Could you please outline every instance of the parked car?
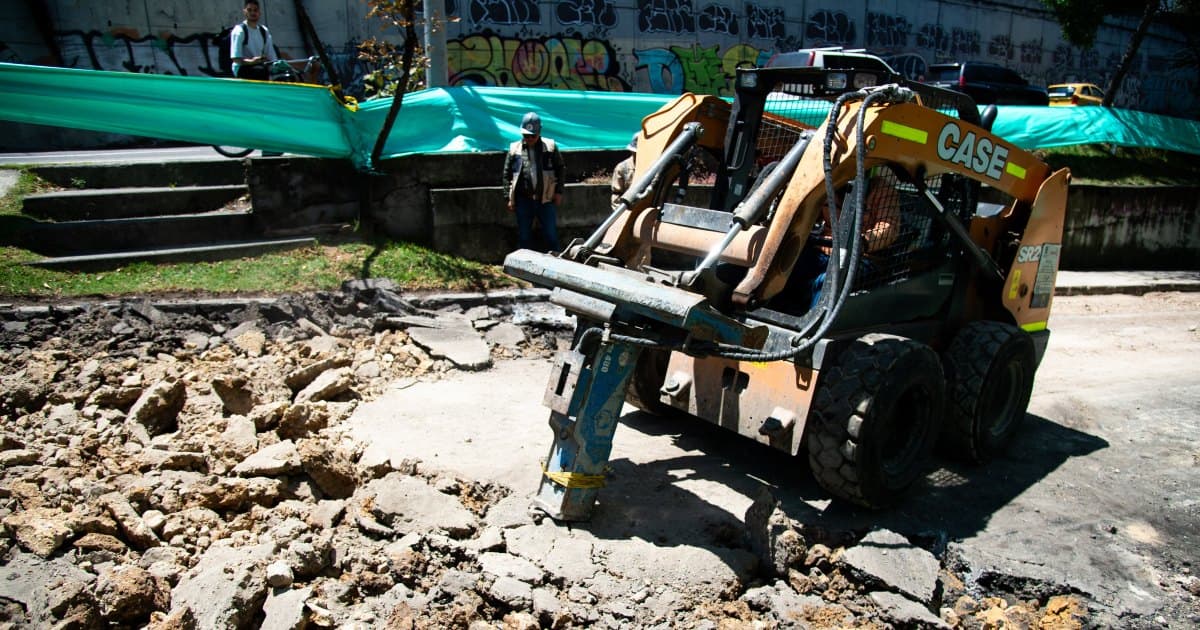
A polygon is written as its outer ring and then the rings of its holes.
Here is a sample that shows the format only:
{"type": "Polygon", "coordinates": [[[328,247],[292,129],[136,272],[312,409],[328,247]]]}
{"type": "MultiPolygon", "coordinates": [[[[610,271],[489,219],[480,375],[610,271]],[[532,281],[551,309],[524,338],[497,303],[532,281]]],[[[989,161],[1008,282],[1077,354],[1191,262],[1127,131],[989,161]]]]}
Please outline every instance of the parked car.
{"type": "Polygon", "coordinates": [[[977,104],[989,104],[1048,105],[1049,99],[1045,89],[1032,85],[1013,70],[991,63],[968,61],[969,62],[930,65],[925,82],[935,86],[967,93],[977,104]]]}
{"type": "Polygon", "coordinates": [[[848,84],[857,89],[894,82],[903,78],[881,58],[860,49],[849,50],[841,47],[828,47],[824,48],[809,48],[776,54],[769,58],[763,68],[793,68],[802,67],[823,68],[848,71],[844,73],[831,73],[826,77],[832,89],[840,90],[848,84]]]}
{"type": "Polygon", "coordinates": [[[1067,83],[1048,86],[1049,106],[1098,106],[1102,104],[1105,92],[1094,84],[1086,83],[1067,83]]]}
{"type": "Polygon", "coordinates": [[[870,70],[890,74],[897,74],[883,59],[860,49],[845,49],[841,47],[828,47],[824,48],[810,48],[776,54],[769,58],[764,67],[809,67],[839,69],[870,70]]]}

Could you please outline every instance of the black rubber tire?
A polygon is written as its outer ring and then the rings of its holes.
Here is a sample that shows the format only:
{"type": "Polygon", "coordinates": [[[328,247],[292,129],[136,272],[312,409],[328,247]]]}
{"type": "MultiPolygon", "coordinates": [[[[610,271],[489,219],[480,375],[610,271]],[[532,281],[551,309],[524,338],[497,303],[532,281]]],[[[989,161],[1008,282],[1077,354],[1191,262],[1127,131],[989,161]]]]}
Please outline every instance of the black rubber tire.
{"type": "Polygon", "coordinates": [[[242,158],[247,156],[255,150],[251,148],[229,147],[218,145],[212,145],[213,150],[226,157],[233,158],[242,158]]]}
{"type": "Polygon", "coordinates": [[[886,507],[897,502],[904,492],[924,471],[937,438],[940,419],[944,406],[945,386],[941,364],[936,353],[925,344],[893,335],[869,334],[856,340],[837,356],[833,366],[822,371],[809,418],[806,438],[810,465],[818,483],[838,498],[870,508],[886,507]]]}
{"type": "Polygon", "coordinates": [[[1036,367],[1036,355],[1032,338],[1025,332],[1009,324],[993,321],[977,321],[969,324],[959,331],[943,355],[948,387],[947,418],[939,449],[951,457],[977,463],[988,461],[1003,452],[1023,421],[1031,395],[1036,367]]]}

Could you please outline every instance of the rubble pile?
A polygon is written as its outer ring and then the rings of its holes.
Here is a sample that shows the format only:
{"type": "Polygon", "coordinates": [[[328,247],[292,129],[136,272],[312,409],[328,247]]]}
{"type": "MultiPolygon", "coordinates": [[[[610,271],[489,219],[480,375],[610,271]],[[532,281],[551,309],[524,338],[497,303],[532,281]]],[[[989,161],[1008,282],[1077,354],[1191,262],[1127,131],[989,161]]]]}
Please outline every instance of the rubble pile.
{"type": "Polygon", "coordinates": [[[375,461],[342,428],[359,403],[415,379],[436,379],[455,369],[484,369],[493,361],[516,356],[548,356],[570,342],[570,322],[519,301],[416,306],[381,283],[354,283],[337,293],[257,299],[155,303],[145,301],[0,308],[0,627],[304,628],[773,627],[1079,627],[1088,610],[1073,596],[982,593],[952,566],[953,549],[926,549],[893,532],[822,532],[788,519],[767,493],[748,511],[744,535],[728,536],[732,560],[700,590],[659,583],[623,573],[619,557],[604,557],[588,545],[547,547],[539,532],[557,525],[527,511],[529,498],[484,480],[456,478],[427,470],[420,461],[375,461]]]}

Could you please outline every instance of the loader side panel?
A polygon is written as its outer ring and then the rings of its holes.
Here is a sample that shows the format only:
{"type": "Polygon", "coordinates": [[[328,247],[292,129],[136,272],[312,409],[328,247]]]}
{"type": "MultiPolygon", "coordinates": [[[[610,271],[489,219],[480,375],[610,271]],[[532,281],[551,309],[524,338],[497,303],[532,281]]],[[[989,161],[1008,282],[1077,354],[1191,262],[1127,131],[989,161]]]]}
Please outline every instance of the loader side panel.
{"type": "Polygon", "coordinates": [[[1031,213],[1018,249],[1006,279],[1002,300],[1017,325],[1028,332],[1044,330],[1047,326],[1059,263],[1066,206],[1067,186],[1070,177],[1068,169],[1060,169],[1043,182],[1032,205],[1031,213]]]}

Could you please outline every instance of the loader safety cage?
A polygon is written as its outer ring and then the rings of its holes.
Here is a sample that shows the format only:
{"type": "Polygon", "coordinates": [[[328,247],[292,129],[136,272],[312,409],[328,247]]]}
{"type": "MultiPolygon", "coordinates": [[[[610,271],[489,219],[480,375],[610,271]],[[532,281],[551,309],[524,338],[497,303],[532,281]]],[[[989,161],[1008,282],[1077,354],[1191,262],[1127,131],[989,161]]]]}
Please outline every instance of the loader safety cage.
{"type": "MultiPolygon", "coordinates": [[[[808,132],[823,124],[835,99],[843,94],[865,86],[898,83],[916,92],[923,106],[976,125],[984,125],[975,103],[964,94],[906,81],[903,77],[871,71],[847,69],[834,72],[825,69],[767,68],[739,70],[735,85],[737,93],[725,142],[726,151],[715,184],[710,207],[730,211],[752,191],[757,180],[808,132]]],[[[872,201],[875,212],[887,216],[898,225],[892,244],[865,256],[853,287],[855,293],[904,280],[914,273],[935,268],[949,255],[949,235],[931,215],[915,184],[889,169],[879,168],[871,175],[872,201]]],[[[947,173],[924,177],[924,187],[965,223],[969,223],[979,200],[979,182],[957,174],[947,173]]],[[[775,306],[783,306],[787,296],[781,296],[775,306]]],[[[821,228],[815,226],[814,242],[821,228]]]]}

